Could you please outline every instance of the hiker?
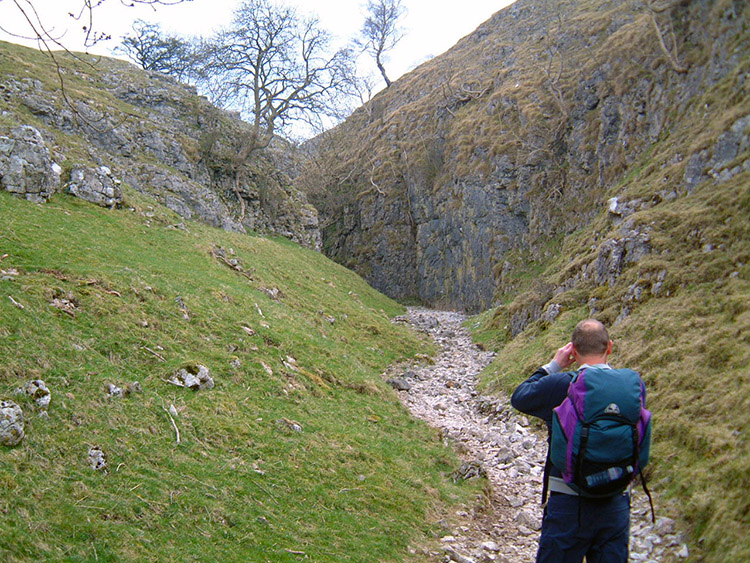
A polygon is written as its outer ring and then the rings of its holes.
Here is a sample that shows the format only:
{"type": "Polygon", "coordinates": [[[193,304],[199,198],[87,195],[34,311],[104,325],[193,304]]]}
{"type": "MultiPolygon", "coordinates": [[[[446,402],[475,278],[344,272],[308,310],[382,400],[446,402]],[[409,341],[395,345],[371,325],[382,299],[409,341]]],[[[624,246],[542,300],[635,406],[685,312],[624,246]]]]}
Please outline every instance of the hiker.
{"type": "MultiPolygon", "coordinates": [[[[612,350],[612,342],[604,325],[595,319],[588,319],[579,323],[573,332],[572,340],[557,351],[552,361],[538,369],[516,389],[511,398],[512,406],[523,413],[543,419],[548,427],[550,448],[545,469],[543,503],[549,489],[549,500],[545,506],[537,558],[537,563],[581,563],[585,555],[587,563],[627,563],[628,557],[630,506],[629,485],[635,473],[647,463],[650,434],[650,413],[645,410],[645,389],[639,375],[631,370],[613,370],[606,361],[612,350]],[[574,467],[569,467],[571,474],[584,473],[581,464],[575,465],[578,457],[583,461],[585,456],[570,455],[571,450],[567,448],[566,433],[560,431],[563,417],[581,425],[575,415],[560,414],[565,401],[571,413],[581,412],[583,403],[582,398],[576,408],[574,399],[566,399],[573,388],[572,381],[579,379],[579,384],[597,385],[595,376],[610,377],[603,385],[604,401],[613,401],[601,409],[610,426],[619,424],[620,415],[619,402],[628,413],[635,412],[635,422],[622,423],[627,439],[617,438],[617,448],[623,445],[628,449],[627,460],[614,467],[615,463],[588,470],[586,478],[600,486],[597,479],[619,478],[603,485],[604,489],[589,489],[584,477],[564,474],[566,449],[574,467]],[[620,380],[631,382],[623,388],[634,397],[612,398],[611,393],[620,393],[620,380]],[[579,365],[578,371],[563,371],[574,363],[579,365]],[[564,442],[559,448],[555,440],[564,442]],[[642,444],[642,451],[634,442],[642,444]]],[[[586,434],[586,438],[574,447],[573,452],[585,451],[590,428],[593,436],[598,430],[585,424],[585,433],[579,428],[575,436],[586,434]]],[[[595,402],[590,395],[586,395],[587,411],[595,402]]],[[[602,441],[593,439],[588,447],[592,448],[602,441]]],[[[589,389],[590,394],[598,391],[589,389]]]]}

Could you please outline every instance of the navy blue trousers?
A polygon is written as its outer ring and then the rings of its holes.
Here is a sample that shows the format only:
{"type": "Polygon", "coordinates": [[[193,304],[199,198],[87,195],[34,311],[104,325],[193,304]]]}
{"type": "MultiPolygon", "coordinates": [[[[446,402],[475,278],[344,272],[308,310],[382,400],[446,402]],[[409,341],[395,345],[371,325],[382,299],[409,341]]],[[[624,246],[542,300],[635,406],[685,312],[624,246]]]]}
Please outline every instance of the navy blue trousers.
{"type": "Polygon", "coordinates": [[[630,499],[628,494],[618,495],[610,499],[600,500],[588,499],[554,492],[549,499],[543,519],[541,536],[537,556],[537,563],[581,563],[585,555],[587,563],[628,563],[630,499]]]}

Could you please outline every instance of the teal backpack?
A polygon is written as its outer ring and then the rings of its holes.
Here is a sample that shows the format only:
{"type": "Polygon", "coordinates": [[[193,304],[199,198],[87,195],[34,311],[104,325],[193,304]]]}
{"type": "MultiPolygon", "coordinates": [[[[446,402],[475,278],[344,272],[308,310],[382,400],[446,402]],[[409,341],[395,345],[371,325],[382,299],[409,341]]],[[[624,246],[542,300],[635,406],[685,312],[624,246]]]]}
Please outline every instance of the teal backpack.
{"type": "Polygon", "coordinates": [[[627,489],[636,475],[640,474],[644,489],[651,499],[641,472],[649,460],[651,429],[651,414],[645,407],[645,386],[639,374],[631,369],[611,369],[586,366],[571,379],[566,399],[554,410],[550,451],[550,462],[561,471],[565,483],[582,497],[604,498],[616,495],[627,489]]]}

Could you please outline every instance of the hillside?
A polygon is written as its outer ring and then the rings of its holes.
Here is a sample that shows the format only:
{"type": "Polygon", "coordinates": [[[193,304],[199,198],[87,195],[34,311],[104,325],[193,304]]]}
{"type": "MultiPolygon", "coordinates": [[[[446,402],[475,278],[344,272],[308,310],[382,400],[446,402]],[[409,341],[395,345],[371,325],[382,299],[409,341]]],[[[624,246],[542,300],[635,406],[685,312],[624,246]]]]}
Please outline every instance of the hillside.
{"type": "Polygon", "coordinates": [[[5,493],[0,504],[0,557],[3,561],[120,560],[179,561],[421,561],[415,546],[431,544],[446,508],[477,493],[477,485],[451,481],[458,460],[425,425],[411,418],[380,375],[391,363],[434,351],[431,343],[389,320],[404,308],[370,288],[362,279],[312,250],[320,245],[316,211],[292,185],[289,147],[279,140],[268,152],[238,166],[231,151],[245,125],[172,80],[119,61],[59,53],[60,75],[49,57],[31,49],[0,42],[0,354],[1,440],[18,439],[5,417],[22,409],[25,436],[17,446],[0,445],[0,482],[5,493]],[[252,231],[287,237],[265,238],[252,231]]]}
{"type": "Polygon", "coordinates": [[[119,185],[129,186],[188,219],[195,219],[229,231],[278,234],[315,249],[320,246],[317,212],[292,185],[293,167],[290,163],[291,145],[277,138],[270,149],[245,161],[238,161],[243,136],[248,136],[249,126],[233,114],[217,109],[193,89],[161,73],[146,72],[124,61],[76,53],[57,53],[54,63],[45,53],[0,41],[0,137],[4,138],[0,160],[5,176],[1,178],[0,187],[40,202],[56,191],[73,191],[105,206],[120,205],[119,185]],[[32,131],[20,132],[18,126],[32,127],[32,131]],[[109,189],[108,195],[102,198],[101,191],[109,189]],[[52,173],[52,162],[58,166],[52,173]]]}
{"type": "Polygon", "coordinates": [[[662,501],[657,510],[680,518],[691,532],[691,560],[724,562],[750,560],[748,470],[750,327],[750,113],[748,3],[725,0],[658,2],[652,14],[644,2],[520,0],[494,16],[450,50],[403,77],[316,144],[317,155],[299,179],[321,214],[324,251],[394,298],[483,313],[472,325],[476,338],[499,353],[485,373],[485,391],[510,390],[563,344],[577,321],[593,314],[611,326],[615,345],[614,363],[643,372],[656,422],[650,480],[662,501]]]}
{"type": "Polygon", "coordinates": [[[394,298],[478,312],[506,300],[506,293],[516,292],[560,246],[563,237],[607,214],[608,202],[615,196],[622,202],[614,214],[623,219],[632,212],[691,193],[696,185],[708,181],[719,187],[742,181],[748,143],[748,96],[744,77],[748,62],[747,4],[728,1],[659,1],[669,9],[652,14],[641,1],[586,0],[575,1],[520,0],[488,20],[449,51],[416,68],[354,113],[346,122],[315,142],[318,153],[298,179],[321,213],[325,253],[360,273],[375,287],[394,298]],[[665,176],[659,188],[633,179],[642,169],[659,166],[665,176]],[[666,55],[659,42],[669,42],[666,55]]]}
{"type": "Polygon", "coordinates": [[[446,502],[460,501],[476,491],[473,485],[451,482],[456,460],[425,425],[411,418],[379,375],[392,362],[432,350],[431,345],[388,319],[403,309],[370,288],[360,278],[320,255],[287,241],[230,233],[181,219],[148,198],[126,188],[126,209],[110,211],[62,194],[41,206],[0,191],[0,397],[22,406],[26,437],[16,448],[0,447],[0,482],[5,493],[0,504],[0,557],[3,561],[114,560],[185,561],[296,561],[302,556],[315,561],[409,561],[407,547],[432,536],[432,524],[446,502]],[[197,391],[169,382],[182,367],[194,372],[202,365],[209,369],[215,387],[197,391]],[[52,395],[47,408],[13,391],[41,378],[52,395]]]}

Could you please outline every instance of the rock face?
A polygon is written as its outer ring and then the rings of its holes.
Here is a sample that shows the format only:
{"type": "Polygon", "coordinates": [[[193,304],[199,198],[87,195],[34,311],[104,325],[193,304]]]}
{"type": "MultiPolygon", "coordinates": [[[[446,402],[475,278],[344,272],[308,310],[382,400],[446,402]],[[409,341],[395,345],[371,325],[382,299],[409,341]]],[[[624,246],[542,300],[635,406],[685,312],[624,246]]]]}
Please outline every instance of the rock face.
{"type": "MultiPolygon", "coordinates": [[[[249,127],[235,115],[217,109],[192,89],[164,75],[142,71],[123,61],[103,59],[83,72],[75,70],[75,62],[62,55],[58,59],[63,65],[69,90],[75,89],[85,94],[63,100],[57,80],[30,79],[21,74],[4,76],[0,90],[0,105],[4,122],[24,124],[20,127],[0,128],[0,188],[42,203],[65,184],[67,193],[106,207],[119,206],[123,200],[121,182],[149,196],[184,217],[199,220],[224,230],[278,234],[315,249],[321,247],[317,211],[292,184],[294,147],[279,139],[271,148],[238,163],[237,156],[249,127]],[[52,161],[72,163],[64,171],[52,161]]],[[[21,59],[44,67],[53,61],[29,49],[21,59]]]]}
{"type": "Polygon", "coordinates": [[[50,153],[40,132],[32,126],[22,126],[11,129],[7,135],[0,135],[0,189],[13,193],[35,202],[44,202],[59,188],[60,180],[60,168],[51,159],[50,153]]]}
{"type": "MultiPolygon", "coordinates": [[[[653,197],[664,199],[686,196],[702,181],[725,182],[748,168],[748,114],[742,107],[743,81],[733,82],[733,73],[740,72],[746,5],[729,3],[722,9],[709,2],[660,2],[668,9],[653,15],[640,0],[598,0],[594,2],[520,0],[497,14],[443,55],[430,60],[397,81],[315,145],[327,171],[317,177],[315,202],[323,216],[325,253],[361,273],[373,286],[398,299],[417,299],[434,306],[457,308],[473,312],[490,307],[498,294],[508,292],[529,263],[559,250],[559,241],[606,210],[608,201],[626,187],[628,174],[651,164],[649,151],[674,133],[704,93],[724,80],[738,94],[723,112],[732,111],[738,118],[728,122],[718,110],[712,119],[718,126],[696,145],[662,150],[664,160],[685,172],[667,177],[668,186],[653,197]],[[662,30],[674,29],[677,47],[666,57],[651,21],[652,15],[662,30]]],[[[610,282],[621,261],[634,261],[648,252],[648,240],[640,233],[602,244],[600,279],[610,282]]],[[[619,222],[636,210],[629,201],[615,202],[611,213],[619,222]]]]}

